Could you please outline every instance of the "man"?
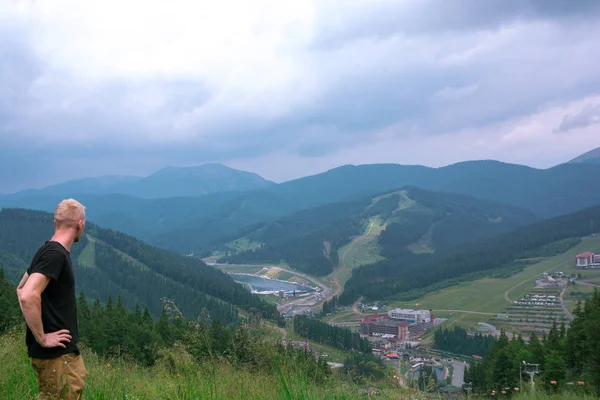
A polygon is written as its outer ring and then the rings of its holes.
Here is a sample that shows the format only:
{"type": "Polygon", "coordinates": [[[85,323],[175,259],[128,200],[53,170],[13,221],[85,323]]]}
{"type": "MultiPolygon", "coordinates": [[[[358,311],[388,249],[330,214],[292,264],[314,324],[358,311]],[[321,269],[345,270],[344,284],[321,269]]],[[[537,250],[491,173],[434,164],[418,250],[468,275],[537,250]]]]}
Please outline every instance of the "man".
{"type": "Polygon", "coordinates": [[[74,274],[71,262],[70,251],[74,242],[78,242],[85,229],[85,207],[75,200],[68,199],[63,201],[57,206],[54,219],[55,233],[37,252],[17,288],[17,293],[22,312],[27,324],[26,341],[33,368],[37,376],[40,399],[81,399],[87,373],[77,346],[78,340],[78,332],[74,274]]]}

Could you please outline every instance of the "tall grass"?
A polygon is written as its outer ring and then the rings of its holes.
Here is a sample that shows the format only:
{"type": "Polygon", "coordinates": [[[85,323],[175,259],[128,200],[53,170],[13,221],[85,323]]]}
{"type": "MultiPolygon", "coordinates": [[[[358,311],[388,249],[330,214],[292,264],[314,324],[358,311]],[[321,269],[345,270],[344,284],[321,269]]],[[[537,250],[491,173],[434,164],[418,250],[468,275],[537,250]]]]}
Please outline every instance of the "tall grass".
{"type": "MultiPolygon", "coordinates": [[[[378,395],[374,396],[372,388],[357,386],[335,375],[322,385],[309,384],[312,380],[288,359],[274,356],[276,374],[268,374],[236,367],[226,360],[216,358],[199,365],[183,348],[174,347],[163,353],[156,364],[151,367],[144,367],[119,359],[104,359],[84,348],[83,355],[89,374],[85,395],[86,400],[151,400],[166,399],[183,400],[202,399],[221,400],[238,399],[242,400],[297,399],[330,399],[335,400],[376,398],[381,399],[439,399],[440,395],[421,393],[394,387],[383,382],[377,389],[378,395]]],[[[34,400],[37,393],[36,379],[27,356],[22,333],[11,333],[0,337],[0,400],[34,400]]],[[[584,397],[573,394],[548,395],[540,394],[535,396],[521,396],[517,399],[528,399],[552,400],[599,399],[593,396],[584,397]]]]}
{"type": "MultiPolygon", "coordinates": [[[[310,384],[310,377],[302,374],[287,358],[274,358],[277,374],[268,374],[250,370],[246,368],[237,368],[226,360],[214,359],[198,365],[182,348],[174,347],[163,354],[154,366],[145,368],[119,359],[104,359],[84,348],[83,353],[84,361],[89,372],[85,396],[89,400],[121,399],[125,400],[186,399],[258,399],[348,399],[367,398],[366,389],[334,377],[322,385],[310,384]]],[[[0,337],[0,399],[34,399],[37,392],[37,386],[35,376],[26,353],[23,334],[13,333],[0,337]]],[[[417,398],[397,389],[385,388],[381,391],[383,398],[417,398]]]]}

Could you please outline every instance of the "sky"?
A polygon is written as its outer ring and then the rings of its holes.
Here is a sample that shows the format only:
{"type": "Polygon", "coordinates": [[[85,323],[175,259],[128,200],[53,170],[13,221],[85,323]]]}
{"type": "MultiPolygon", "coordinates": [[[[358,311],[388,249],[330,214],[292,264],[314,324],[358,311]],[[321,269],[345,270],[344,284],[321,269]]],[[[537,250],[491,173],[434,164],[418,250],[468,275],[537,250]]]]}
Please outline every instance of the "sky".
{"type": "Polygon", "coordinates": [[[465,160],[492,159],[544,168],[562,163],[600,145],[600,1],[588,0],[352,0],[261,0],[247,1],[159,0],[0,0],[0,194],[40,187],[75,178],[106,175],[148,175],[166,166],[187,166],[216,162],[258,173],[268,179],[281,182],[347,164],[390,163],[442,166],[465,160]]]}

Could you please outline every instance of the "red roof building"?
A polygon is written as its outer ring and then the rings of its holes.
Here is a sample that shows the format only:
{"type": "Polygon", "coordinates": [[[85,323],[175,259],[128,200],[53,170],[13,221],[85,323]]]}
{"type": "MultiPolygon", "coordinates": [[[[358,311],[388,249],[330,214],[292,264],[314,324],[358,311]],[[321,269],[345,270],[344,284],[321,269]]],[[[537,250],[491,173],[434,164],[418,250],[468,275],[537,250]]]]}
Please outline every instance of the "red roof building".
{"type": "Polygon", "coordinates": [[[600,268],[600,255],[596,255],[591,252],[585,252],[576,256],[576,266],[579,268],[600,268]]]}

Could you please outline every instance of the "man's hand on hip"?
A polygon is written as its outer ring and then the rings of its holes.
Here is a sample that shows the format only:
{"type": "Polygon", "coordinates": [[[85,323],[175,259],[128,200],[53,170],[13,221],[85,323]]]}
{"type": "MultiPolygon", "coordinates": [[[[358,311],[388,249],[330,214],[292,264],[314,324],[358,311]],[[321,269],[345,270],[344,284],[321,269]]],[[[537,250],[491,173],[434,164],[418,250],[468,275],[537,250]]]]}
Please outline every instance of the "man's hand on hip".
{"type": "Polygon", "coordinates": [[[69,330],[64,329],[59,331],[51,333],[46,334],[38,341],[41,346],[45,348],[49,348],[58,347],[66,348],[66,343],[70,343],[72,337],[70,334],[69,330]]]}

